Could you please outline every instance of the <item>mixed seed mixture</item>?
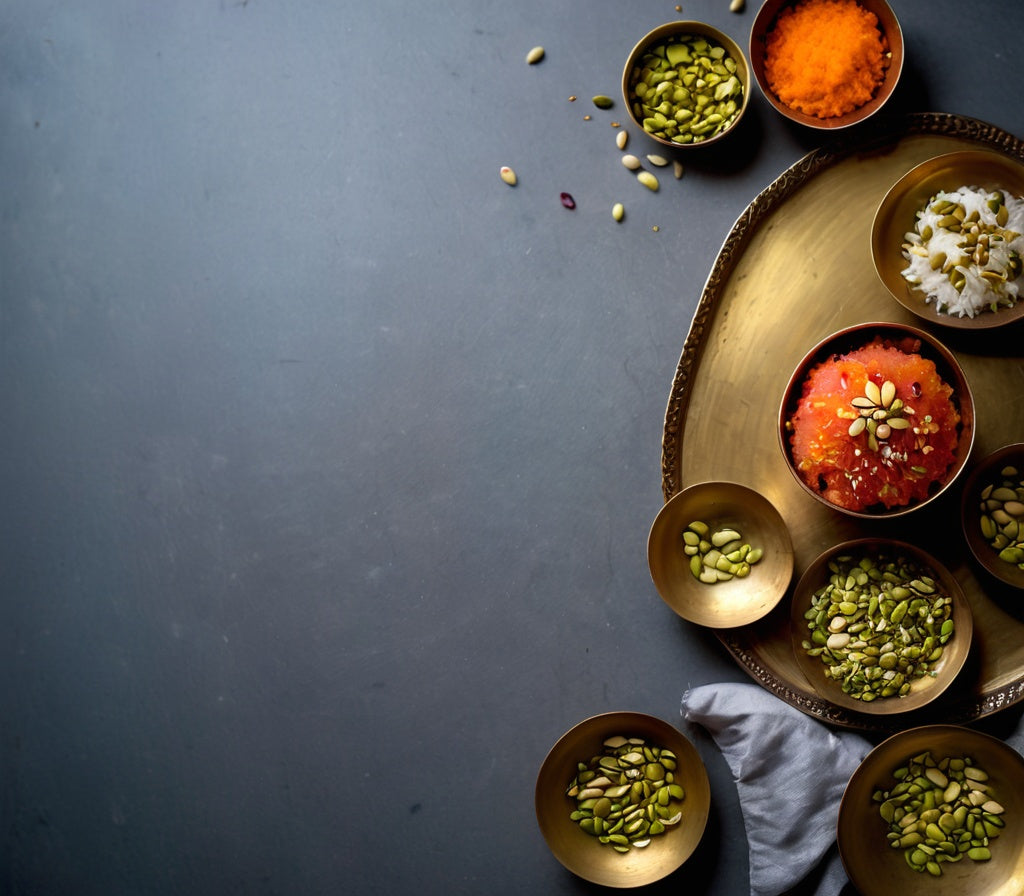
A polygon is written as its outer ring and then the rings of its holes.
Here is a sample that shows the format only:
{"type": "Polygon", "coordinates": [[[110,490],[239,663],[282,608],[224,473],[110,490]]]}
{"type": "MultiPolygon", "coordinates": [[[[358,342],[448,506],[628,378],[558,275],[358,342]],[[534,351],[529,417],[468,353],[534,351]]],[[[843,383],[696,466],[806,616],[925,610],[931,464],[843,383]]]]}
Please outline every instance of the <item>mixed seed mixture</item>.
{"type": "Polygon", "coordinates": [[[701,143],[727,129],[735,119],[742,105],[743,85],[737,73],[737,63],[723,47],[699,35],[685,35],[677,39],[657,45],[646,52],[632,74],[632,109],[647,133],[678,144],[701,143]]]}
{"type": "Polygon", "coordinates": [[[982,534],[1003,561],[1024,570],[1024,480],[1015,466],[1006,466],[1001,471],[1000,482],[987,485],[981,492],[980,523],[982,534]]]}
{"type": "Polygon", "coordinates": [[[965,856],[975,861],[988,861],[991,857],[991,841],[998,837],[1005,825],[1003,807],[993,797],[988,774],[968,756],[936,759],[929,751],[916,755],[892,773],[896,783],[891,789],[875,791],[873,798],[879,805],[879,813],[889,828],[887,838],[893,848],[903,849],[908,866],[916,872],[926,872],[936,877],[943,875],[942,864],[960,862],[965,856]]]}
{"type": "Polygon", "coordinates": [[[684,553],[690,557],[690,569],[695,578],[706,584],[713,584],[736,577],[743,578],[749,575],[751,567],[763,558],[763,550],[752,546],[744,541],[739,531],[731,527],[724,527],[713,530],[704,521],[692,521],[683,533],[684,553]]]}
{"type": "Polygon", "coordinates": [[[915,679],[936,675],[935,668],[953,634],[952,599],[944,593],[930,571],[905,557],[872,552],[857,556],[850,555],[834,558],[829,564],[829,582],[815,592],[804,617],[811,636],[801,644],[809,656],[820,658],[827,677],[839,683],[844,693],[863,702],[908,695],[915,679]]]}
{"type": "Polygon", "coordinates": [[[672,751],[647,743],[644,738],[616,735],[605,740],[601,753],[578,763],[577,772],[565,792],[577,804],[570,817],[582,830],[622,853],[648,846],[652,837],[663,833],[682,819],[680,804],[685,798],[683,786],[675,781],[676,757],[672,751]]]}

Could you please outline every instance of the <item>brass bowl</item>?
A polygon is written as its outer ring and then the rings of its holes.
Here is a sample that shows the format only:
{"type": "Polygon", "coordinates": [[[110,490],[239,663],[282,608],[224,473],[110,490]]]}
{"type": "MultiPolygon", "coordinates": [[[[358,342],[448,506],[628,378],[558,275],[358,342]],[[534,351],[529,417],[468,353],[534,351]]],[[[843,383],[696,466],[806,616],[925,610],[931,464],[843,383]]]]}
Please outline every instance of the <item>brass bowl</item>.
{"type": "Polygon", "coordinates": [[[808,567],[797,583],[791,602],[790,631],[792,645],[798,666],[815,692],[833,705],[870,715],[894,715],[919,709],[939,697],[952,683],[963,667],[970,651],[973,632],[973,618],[970,605],[958,581],[944,565],[925,550],[908,543],[886,538],[862,538],[841,543],[822,552],[808,567]],[[946,645],[942,656],[933,667],[935,675],[915,679],[908,694],[902,697],[883,697],[867,702],[853,698],[842,690],[841,683],[827,677],[820,659],[807,654],[802,645],[809,633],[804,614],[810,608],[814,592],[828,584],[831,573],[828,564],[838,557],[851,554],[873,553],[883,551],[889,556],[903,556],[932,571],[932,577],[938,582],[943,593],[952,599],[954,632],[946,645]]]}
{"type": "Polygon", "coordinates": [[[810,350],[796,367],[783,394],[778,417],[778,440],[789,470],[804,491],[822,504],[849,517],[872,520],[900,517],[930,504],[947,491],[958,477],[968,461],[975,437],[975,415],[973,395],[963,370],[953,353],[931,334],[923,330],[890,322],[868,322],[843,329],[827,337],[810,350]],[[794,463],[787,424],[800,401],[805,380],[813,367],[831,357],[844,354],[867,345],[876,336],[898,341],[909,337],[920,341],[918,355],[935,363],[939,376],[954,390],[951,398],[960,415],[959,436],[954,461],[943,478],[935,483],[926,498],[908,505],[889,508],[878,506],[857,510],[841,507],[827,500],[824,495],[809,486],[799,474],[794,463]]]}
{"type": "Polygon", "coordinates": [[[688,621],[715,629],[729,628],[749,624],[770,612],[784,596],[792,580],[794,561],[792,541],[784,520],[774,506],[758,492],[737,483],[713,481],[693,485],[676,494],[659,511],[650,530],[647,549],[650,572],[658,593],[673,611],[688,621]],[[739,532],[744,542],[763,550],[763,558],[751,567],[749,575],[711,584],[700,582],[690,570],[690,557],[684,552],[683,531],[696,519],[715,529],[730,527],[739,532]]]}
{"type": "MultiPolygon", "coordinates": [[[[1017,468],[1019,475],[1011,481],[1018,485],[1024,481],[1024,443],[1015,443],[1002,448],[982,459],[970,473],[965,483],[962,499],[962,526],[967,543],[977,562],[996,579],[1017,589],[1024,589],[1024,571],[1015,564],[1000,559],[998,550],[994,548],[986,538],[981,529],[981,516],[982,492],[988,484],[1000,485],[1003,480],[1001,472],[1008,464],[1017,468]]],[[[1023,540],[1024,536],[1017,536],[1023,540]]]]}
{"type": "Polygon", "coordinates": [[[964,187],[1003,191],[1019,198],[1024,197],[1024,165],[996,152],[980,150],[969,150],[940,155],[917,165],[899,179],[888,191],[875,213],[871,234],[871,249],[874,266],[879,278],[898,303],[924,321],[951,328],[977,330],[1006,326],[1024,317],[1024,296],[1013,307],[981,312],[972,318],[940,313],[923,290],[910,284],[901,274],[908,264],[902,253],[905,234],[914,230],[916,215],[938,191],[951,191],[964,187]]]}
{"type": "Polygon", "coordinates": [[[749,103],[750,89],[749,67],[745,56],[739,45],[723,32],[705,23],[689,20],[665,23],[652,30],[637,42],[628,56],[623,71],[621,89],[626,109],[634,125],[648,137],[663,146],[677,150],[698,149],[716,144],[735,131],[749,103]],[[686,144],[673,142],[646,131],[634,108],[633,86],[636,81],[640,62],[648,49],[671,39],[687,35],[702,36],[724,48],[737,64],[736,74],[743,87],[741,103],[734,119],[728,127],[713,136],[703,140],[686,144]]]}
{"type": "Polygon", "coordinates": [[[981,732],[952,725],[929,725],[897,733],[873,749],[850,778],[841,802],[837,830],[838,847],[847,874],[860,896],[890,896],[896,892],[908,896],[988,896],[1024,892],[1024,827],[1020,822],[1024,814],[1024,758],[1002,741],[981,732]],[[879,804],[872,799],[875,790],[889,791],[895,783],[892,772],[906,764],[907,760],[929,750],[935,758],[968,756],[988,773],[993,796],[1004,808],[1007,822],[1000,836],[990,841],[991,860],[978,863],[967,858],[955,863],[942,863],[940,878],[909,868],[902,849],[892,847],[887,840],[888,826],[879,813],[879,804]]]}
{"type": "Polygon", "coordinates": [[[883,82],[870,100],[860,107],[841,116],[825,119],[799,111],[783,103],[769,86],[765,73],[766,39],[774,27],[779,14],[787,7],[794,6],[798,0],[766,0],[759,9],[752,24],[749,46],[749,54],[752,73],[764,97],[785,118],[807,127],[822,130],[836,130],[859,124],[872,116],[882,108],[896,89],[903,68],[904,50],[903,37],[897,18],[885,0],[857,0],[862,7],[875,15],[888,44],[889,61],[883,82]]]}
{"type": "Polygon", "coordinates": [[[569,730],[552,747],[540,768],[535,789],[535,809],[541,833],[555,857],[568,870],[583,879],[602,886],[622,888],[643,886],[664,878],[679,868],[693,854],[701,840],[710,811],[710,784],[704,764],[692,743],[676,729],[660,719],[635,712],[609,712],[586,719],[569,730]],[[683,787],[682,820],[651,839],[648,846],[620,853],[582,830],[570,816],[576,802],[565,793],[577,770],[577,764],[601,753],[604,740],[615,735],[644,738],[649,744],[671,750],[677,757],[675,781],[683,787]]]}

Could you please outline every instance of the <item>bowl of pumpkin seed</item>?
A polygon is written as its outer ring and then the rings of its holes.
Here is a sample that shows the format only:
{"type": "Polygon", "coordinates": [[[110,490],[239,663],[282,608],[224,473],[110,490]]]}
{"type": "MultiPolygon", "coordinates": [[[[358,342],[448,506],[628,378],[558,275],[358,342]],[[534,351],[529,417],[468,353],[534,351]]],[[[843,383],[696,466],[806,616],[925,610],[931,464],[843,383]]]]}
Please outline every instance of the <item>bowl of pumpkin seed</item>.
{"type": "Polygon", "coordinates": [[[962,495],[961,513],[964,536],[977,563],[996,580],[1015,589],[1024,589],[1024,443],[1014,443],[1003,447],[983,458],[969,473],[962,495]]]}
{"type": "Polygon", "coordinates": [[[891,715],[910,712],[932,703],[951,687],[967,661],[973,636],[973,618],[970,605],[956,577],[935,556],[915,544],[886,537],[865,537],[842,542],[820,553],[805,570],[794,588],[790,610],[790,635],[797,664],[813,691],[833,705],[868,715],[891,715]]]}
{"type": "Polygon", "coordinates": [[[694,746],[681,732],[661,719],[638,712],[618,711],[592,716],[574,726],[559,738],[543,761],[536,781],[535,808],[540,831],[557,861],[578,877],[602,886],[622,888],[642,886],[658,881],[677,870],[694,854],[703,836],[710,810],[710,785],[705,766],[694,746]]]}
{"type": "Polygon", "coordinates": [[[736,129],[748,105],[750,77],[748,64],[740,46],[722,31],[702,22],[686,20],[664,24],[652,30],[636,43],[625,63],[622,79],[622,93],[627,110],[635,126],[661,145],[677,149],[702,147],[717,142],[736,129]]]}
{"type": "Polygon", "coordinates": [[[911,728],[894,734],[870,751],[847,783],[840,806],[836,842],[849,879],[861,896],[887,896],[896,892],[910,896],[987,896],[1022,892],[1024,874],[1024,758],[1005,742],[986,733],[955,725],[935,724],[911,728]]]}
{"type": "Polygon", "coordinates": [[[661,599],[681,618],[712,629],[726,629],[750,624],[769,614],[780,603],[792,581],[795,554],[787,525],[778,510],[763,494],[741,483],[728,481],[705,481],[685,487],[661,507],[650,529],[647,549],[650,574],[661,599]]]}

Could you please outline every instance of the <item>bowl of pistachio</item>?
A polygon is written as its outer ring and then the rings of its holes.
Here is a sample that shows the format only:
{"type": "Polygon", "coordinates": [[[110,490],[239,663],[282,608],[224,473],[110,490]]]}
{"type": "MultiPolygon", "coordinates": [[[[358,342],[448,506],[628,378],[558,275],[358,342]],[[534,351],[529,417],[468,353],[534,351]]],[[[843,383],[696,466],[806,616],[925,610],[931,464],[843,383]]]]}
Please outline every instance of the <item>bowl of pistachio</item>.
{"type": "Polygon", "coordinates": [[[716,143],[735,130],[748,105],[750,76],[746,59],[739,45],[723,32],[705,23],[687,20],[664,24],[652,30],[637,42],[627,58],[622,77],[622,91],[625,104],[633,123],[656,142],[675,149],[696,148],[716,143]]]}
{"type": "Polygon", "coordinates": [[[969,547],[978,564],[997,580],[1014,588],[1024,589],[1024,442],[1005,446],[983,458],[970,472],[963,491],[961,512],[963,532],[969,547]]]}
{"type": "Polygon", "coordinates": [[[841,801],[836,836],[841,859],[852,884],[862,896],[888,896],[893,893],[938,896],[988,896],[1021,892],[1024,880],[1024,760],[1014,749],[993,736],[961,726],[940,724],[911,728],[889,737],[872,750],[850,778],[841,801]]]}
{"type": "Polygon", "coordinates": [[[710,784],[705,767],[693,744],[674,727],[655,717],[635,712],[618,711],[597,715],[580,722],[560,737],[543,760],[536,783],[535,808],[540,831],[555,857],[565,868],[583,879],[602,886],[624,888],[648,885],[678,870],[696,850],[702,838],[710,811],[710,784]]]}
{"type": "Polygon", "coordinates": [[[750,624],[771,612],[783,598],[793,578],[794,554],[790,533],[780,513],[766,497],[746,485],[727,481],[709,481],[691,485],[673,496],[658,512],[650,530],[647,549],[650,574],[661,599],[677,614],[688,621],[711,628],[724,629],[750,624]]]}
{"type": "Polygon", "coordinates": [[[870,537],[845,541],[826,550],[812,561],[795,586],[790,609],[790,632],[796,662],[813,690],[833,705],[866,714],[889,715],[910,712],[931,703],[950,687],[968,659],[973,633],[973,615],[957,578],[931,554],[916,545],[888,538],[870,537]]]}

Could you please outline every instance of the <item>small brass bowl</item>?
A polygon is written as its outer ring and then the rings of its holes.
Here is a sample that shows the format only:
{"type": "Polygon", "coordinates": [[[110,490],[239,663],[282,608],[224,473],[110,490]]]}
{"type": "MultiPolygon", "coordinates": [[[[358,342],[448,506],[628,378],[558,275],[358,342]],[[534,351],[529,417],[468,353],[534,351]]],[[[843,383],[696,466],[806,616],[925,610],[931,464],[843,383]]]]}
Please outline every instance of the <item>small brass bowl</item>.
{"type": "MultiPolygon", "coordinates": [[[[1016,467],[1019,475],[1006,479],[1019,487],[1024,480],[1024,443],[1015,443],[1004,447],[982,459],[970,473],[965,483],[962,499],[962,526],[967,543],[977,562],[996,579],[1017,589],[1024,589],[1024,570],[1013,563],[1000,559],[998,550],[986,538],[981,525],[983,491],[987,485],[1000,486],[1004,480],[1002,472],[1006,466],[1016,467]]],[[[1017,540],[1024,541],[1024,522],[1022,520],[1017,540]]],[[[989,515],[994,508],[988,508],[989,515]]]]}
{"type": "Polygon", "coordinates": [[[973,395],[963,370],[953,353],[931,334],[923,330],[890,322],[868,322],[843,329],[825,338],[808,352],[794,370],[783,395],[779,412],[778,431],[779,444],[791,473],[805,492],[821,503],[847,516],[863,519],[889,519],[902,516],[929,505],[947,491],[961,473],[969,458],[975,436],[975,415],[973,395]],[[921,343],[916,353],[935,364],[938,374],[953,391],[951,398],[960,415],[958,441],[953,463],[942,478],[933,483],[926,498],[906,505],[887,508],[879,504],[859,510],[843,507],[829,501],[822,492],[810,487],[798,472],[793,457],[788,423],[800,402],[806,378],[817,364],[865,346],[876,336],[897,343],[909,338],[921,343]]]}
{"type": "Polygon", "coordinates": [[[980,312],[972,318],[939,312],[924,290],[909,283],[902,274],[908,263],[901,252],[906,233],[914,231],[917,212],[925,207],[931,197],[940,191],[952,191],[962,187],[1001,191],[1019,198],[1024,197],[1024,165],[996,152],[981,150],[968,150],[940,155],[917,165],[899,179],[888,191],[875,213],[871,234],[871,249],[874,266],[879,278],[898,303],[924,321],[950,328],[974,330],[990,329],[1015,323],[1024,317],[1024,296],[1011,308],[980,312]]]}
{"type": "Polygon", "coordinates": [[[1024,759],[1003,741],[978,731],[953,725],[931,725],[904,730],[885,740],[869,753],[849,780],[840,806],[837,830],[839,852],[848,877],[861,896],[890,896],[896,892],[908,896],[989,896],[1024,892],[1024,827],[1019,823],[1024,814],[1024,759]],[[999,837],[990,840],[991,860],[976,862],[966,857],[955,863],[943,862],[940,877],[910,869],[902,848],[893,848],[887,839],[889,827],[878,811],[880,804],[872,799],[875,791],[890,791],[896,782],[892,771],[905,766],[909,759],[929,751],[935,759],[971,757],[975,766],[986,770],[992,797],[1005,809],[1006,824],[999,837]]]}
{"type": "Polygon", "coordinates": [[[660,719],[635,712],[609,712],[586,719],[565,733],[550,750],[539,771],[535,792],[535,809],[541,833],[555,857],[568,870],[583,879],[602,886],[622,888],[643,886],[659,880],[677,870],[695,851],[702,838],[710,810],[710,784],[704,764],[692,743],[676,729],[660,719]],[[643,738],[648,744],[671,750],[676,756],[675,780],[684,790],[681,821],[650,839],[649,845],[620,853],[582,830],[570,816],[577,803],[565,793],[577,771],[577,764],[600,754],[604,740],[615,735],[643,738]]]}
{"type": "Polygon", "coordinates": [[[753,76],[766,100],[785,118],[810,128],[822,130],[836,130],[859,124],[872,116],[882,108],[896,89],[903,68],[904,50],[903,37],[897,18],[885,0],[858,0],[860,6],[875,15],[888,46],[888,62],[883,81],[870,100],[858,108],[840,116],[825,119],[794,109],[780,100],[768,83],[765,71],[766,39],[774,27],[779,14],[786,8],[796,5],[797,0],[765,0],[755,17],[752,26],[749,45],[749,55],[753,76]]]}
{"type": "Polygon", "coordinates": [[[658,593],[673,611],[690,622],[717,629],[746,625],[766,615],[778,604],[791,584],[794,562],[792,541],[784,520],[774,506],[758,492],[737,483],[714,481],[690,486],[672,497],[659,511],[650,530],[647,549],[650,572],[658,593]],[[731,527],[741,535],[743,542],[763,550],[763,557],[751,567],[748,575],[710,584],[699,581],[690,569],[690,557],[684,551],[683,533],[692,521],[703,521],[713,530],[731,527]]]}
{"type": "Polygon", "coordinates": [[[740,46],[723,32],[705,23],[689,20],[663,24],[646,34],[631,50],[624,67],[622,79],[622,93],[626,109],[632,121],[638,129],[659,144],[677,150],[697,149],[715,144],[735,131],[748,105],[750,92],[750,78],[748,62],[740,46]],[[646,131],[642,117],[638,116],[634,106],[636,99],[633,88],[638,78],[643,57],[653,47],[687,35],[699,36],[723,48],[736,64],[736,76],[742,85],[742,94],[738,109],[730,125],[712,136],[688,143],[679,143],[646,131]]]}
{"type": "Polygon", "coordinates": [[[957,580],[946,567],[926,551],[908,543],[886,538],[863,538],[840,543],[823,552],[810,564],[796,585],[791,603],[790,626],[792,645],[798,666],[815,692],[834,705],[866,714],[877,715],[893,715],[919,709],[936,699],[950,686],[963,667],[970,650],[973,632],[973,618],[970,606],[957,580]],[[913,680],[909,693],[902,697],[880,697],[869,702],[857,699],[844,692],[840,682],[827,677],[822,659],[807,654],[801,643],[809,638],[810,631],[804,614],[811,606],[814,593],[828,584],[831,573],[829,565],[834,559],[846,555],[858,556],[862,554],[892,558],[901,556],[930,571],[941,591],[952,600],[953,635],[946,644],[942,656],[933,667],[934,677],[929,675],[913,680]]]}

